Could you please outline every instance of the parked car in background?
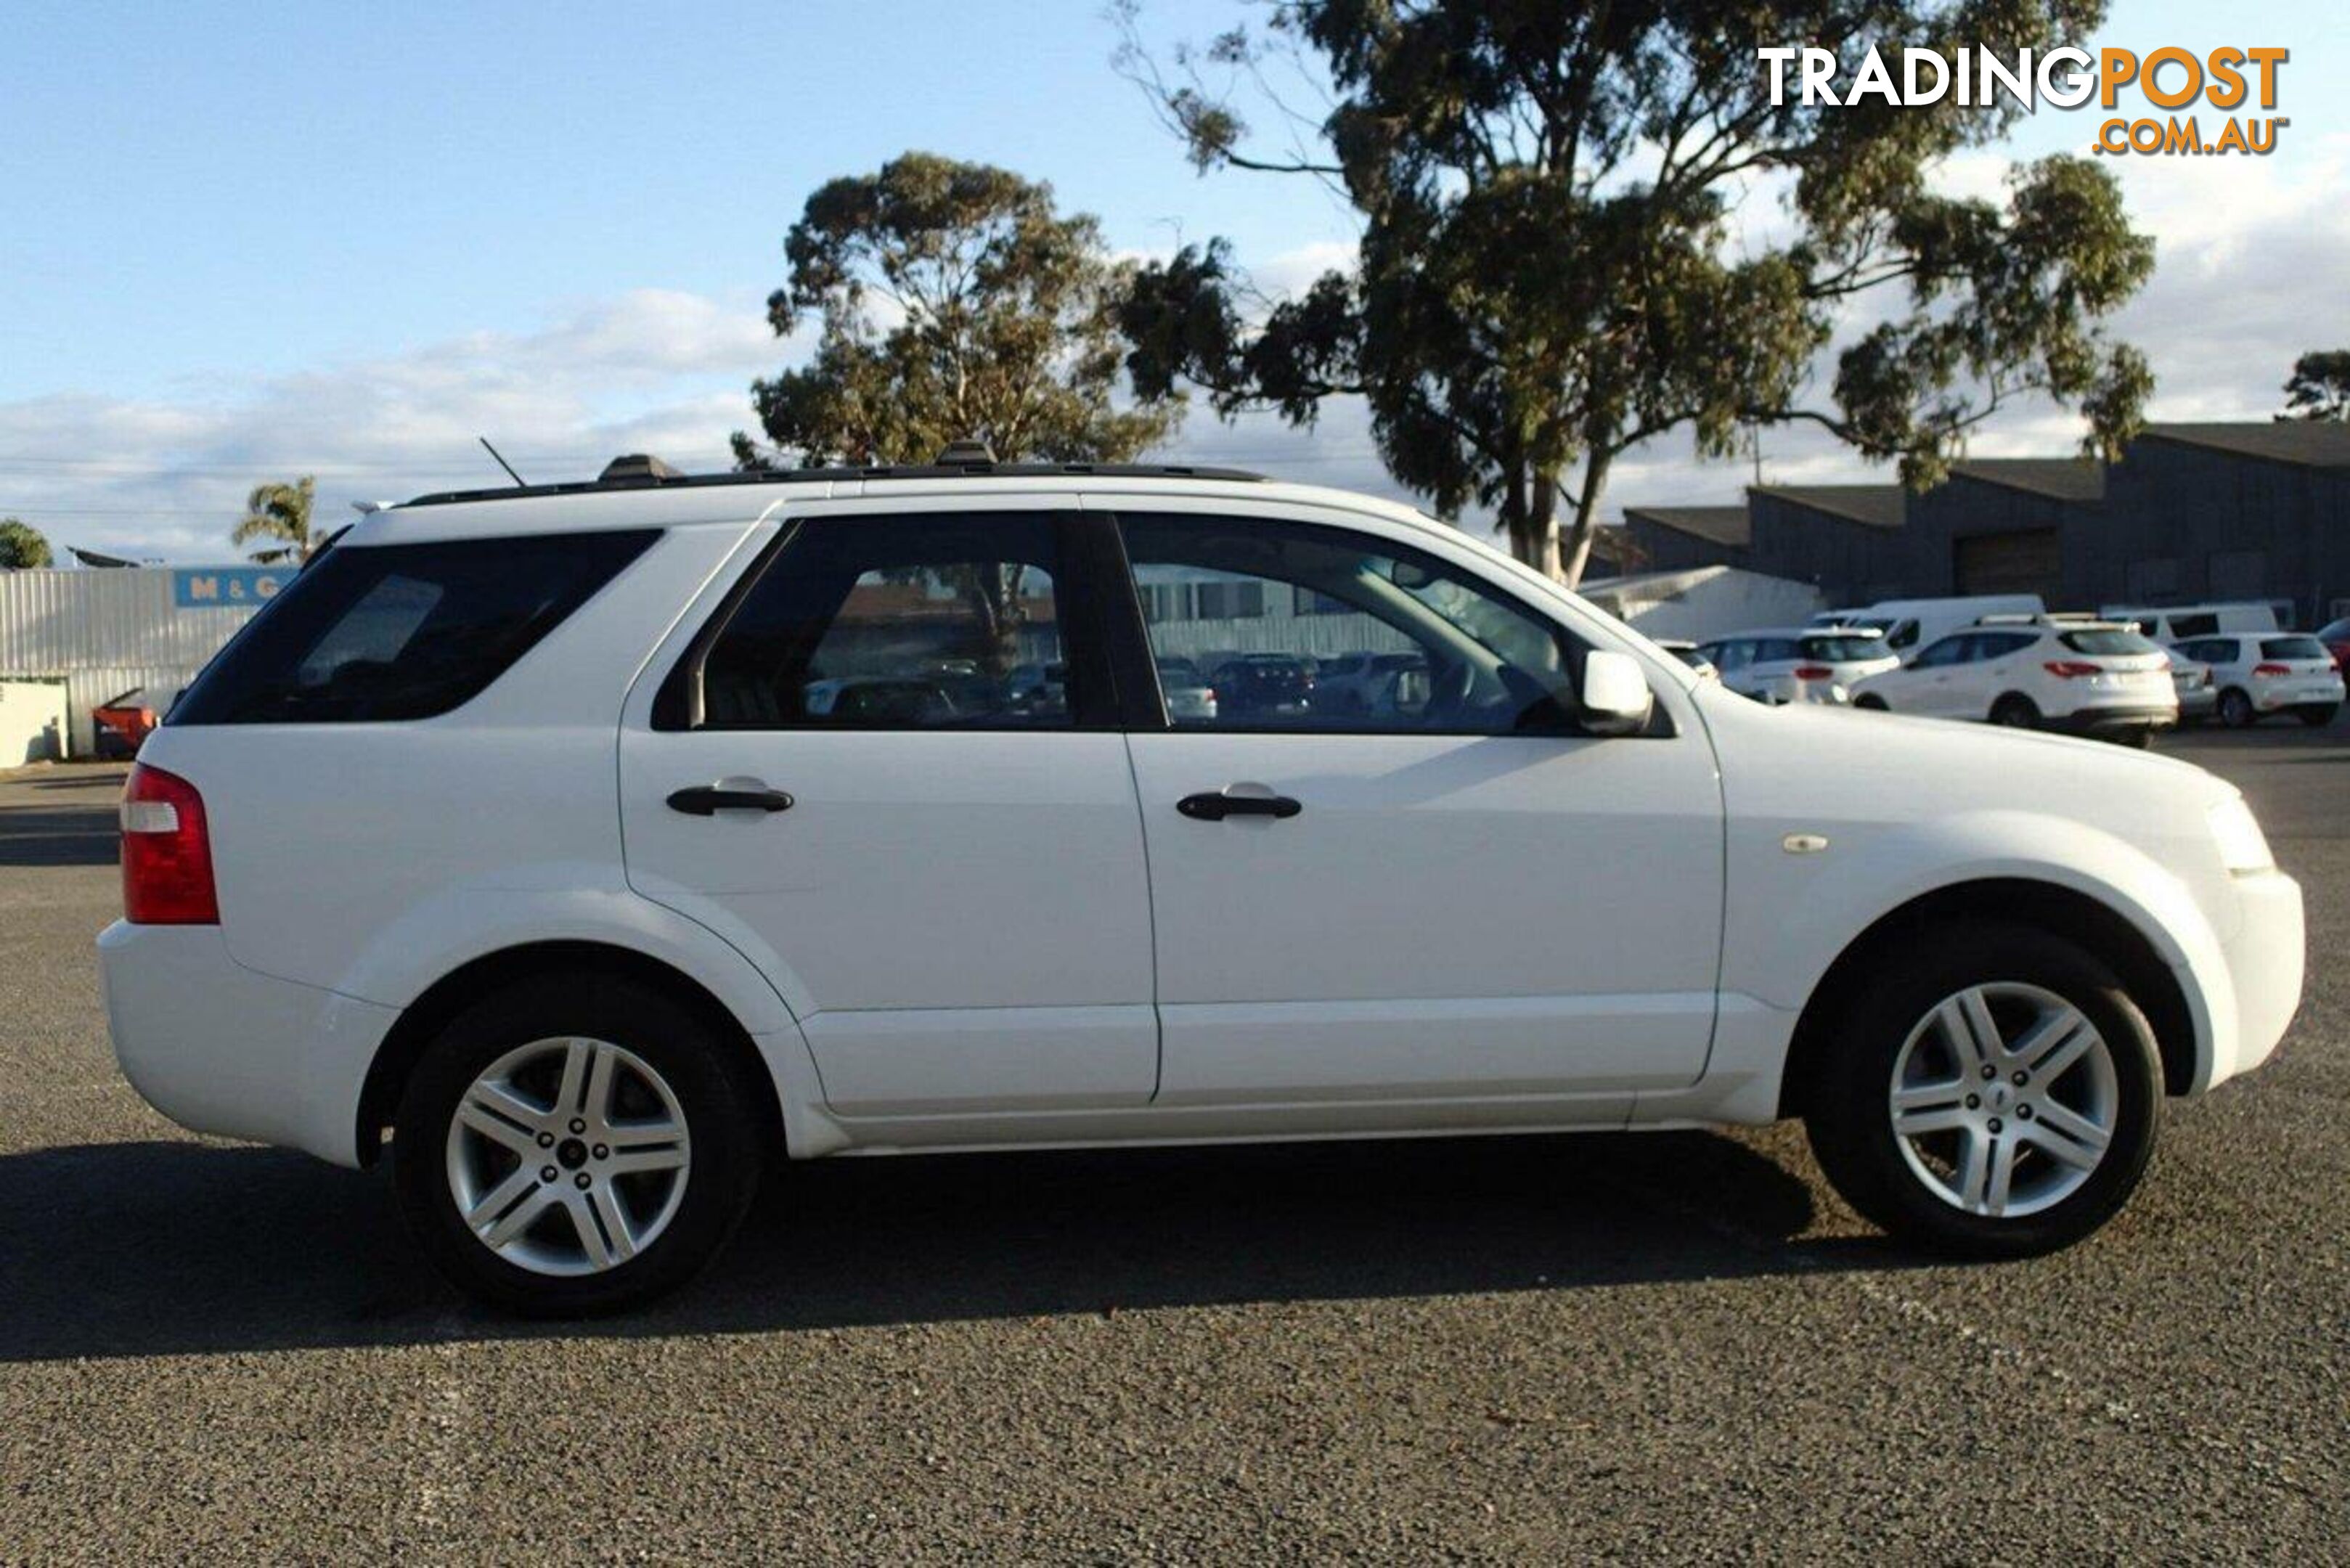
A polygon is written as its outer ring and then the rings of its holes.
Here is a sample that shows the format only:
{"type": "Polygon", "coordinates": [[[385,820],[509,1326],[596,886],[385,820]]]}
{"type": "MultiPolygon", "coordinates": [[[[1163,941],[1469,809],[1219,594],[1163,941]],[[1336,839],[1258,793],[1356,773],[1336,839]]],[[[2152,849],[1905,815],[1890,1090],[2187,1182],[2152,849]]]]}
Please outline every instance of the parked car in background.
{"type": "Polygon", "coordinates": [[[1869,628],[1880,632],[1896,656],[1904,656],[1954,630],[1963,629],[1993,614],[2031,615],[2045,613],[2045,603],[2036,595],[1981,595],[1889,600],[1841,613],[1848,618],[1839,624],[1854,628],[1869,628]]]}
{"type": "Polygon", "coordinates": [[[1211,675],[1221,715],[1229,718],[1269,719],[1304,717],[1313,706],[1315,680],[1312,665],[1304,657],[1274,653],[1250,653],[1218,665],[1211,675]]]}
{"type": "Polygon", "coordinates": [[[2278,607],[2267,601],[2228,601],[2169,607],[2106,606],[2097,613],[2109,621],[2135,624],[2143,633],[2161,643],[2174,645],[2193,638],[2229,632],[2260,633],[2283,629],[2287,618],[2280,613],[2278,607]]]}
{"type": "Polygon", "coordinates": [[[1795,628],[1738,632],[1700,645],[1700,652],[1715,667],[1728,690],[1773,704],[1798,701],[1842,703],[1854,681],[1898,666],[1898,658],[1871,629],[1846,628],[1795,628]]]}
{"type": "Polygon", "coordinates": [[[2178,645],[2177,652],[2210,667],[2218,718],[2230,727],[2248,727],[2266,716],[2289,711],[2314,728],[2333,722],[2345,698],[2345,681],[2327,646],[2314,635],[2284,633],[2269,635],[2216,636],[2190,639],[2178,645]]]}
{"type": "Polygon", "coordinates": [[[1856,707],[1940,718],[1981,721],[2011,727],[2053,729],[2145,746],[2154,732],[2176,725],[2179,708],[2167,653],[2128,625],[2059,616],[1999,617],[1931,642],[1901,668],[1863,680],[1852,691],[1856,707]]]}
{"type": "Polygon", "coordinates": [[[2174,691],[2178,702],[2180,724],[2197,722],[2213,716],[2217,710],[2218,690],[2213,681],[2210,667],[2190,659],[2173,647],[2169,651],[2174,691]]]}
{"type": "Polygon", "coordinates": [[[1215,691],[1191,659],[1179,656],[1164,656],[1155,659],[1163,701],[1170,721],[1214,721],[1219,712],[1215,691]]]}
{"type": "MultiPolygon", "coordinates": [[[[2266,1060],[2296,1011],[2305,960],[2302,901],[2237,789],[2187,764],[2023,735],[1759,708],[1708,681],[1554,581],[1458,531],[1389,502],[1215,471],[987,465],[615,480],[430,496],[366,515],[248,622],[150,739],[121,800],[123,916],[98,939],[115,1054],[138,1093],[192,1129],[303,1149],[348,1167],[385,1162],[412,1235],[453,1281],[507,1309],[548,1315],[616,1310],[683,1282],[714,1256],[780,1161],[877,1153],[1804,1122],[1823,1170],[1862,1213],[1910,1243],[1981,1258],[2047,1252],[2091,1234],[2123,1208],[2156,1150],[2166,1097],[2199,1095],[2266,1060]],[[1309,592],[1337,598],[1422,652],[1429,692],[1414,710],[1294,725],[1229,712],[1173,723],[1153,682],[1168,636],[1306,639],[1319,623],[1260,611],[1309,592]],[[1048,574],[1021,635],[1052,639],[1062,711],[988,725],[879,698],[856,725],[806,715],[800,694],[827,670],[934,691],[936,650],[995,636],[988,607],[951,590],[974,566],[1048,574]],[[1253,587],[1160,599],[1222,613],[1152,621],[1143,576],[1253,587]]],[[[1305,648],[1227,666],[1266,701],[1305,702],[1305,648]]],[[[248,1272],[311,1227],[240,1231],[248,1272]]],[[[241,1176],[260,1189],[303,1179],[274,1160],[241,1176]]],[[[879,1254],[818,1260],[830,1272],[894,1265],[879,1254]]],[[[314,1199],[252,1192],[260,1217],[314,1199]]]]}
{"type": "Polygon", "coordinates": [[[2337,672],[2350,672],[2350,618],[2332,621],[2314,634],[2328,649],[2334,659],[2337,672]]]}
{"type": "Polygon", "coordinates": [[[136,757],[148,736],[157,728],[169,701],[159,705],[146,688],[134,688],[92,708],[94,750],[99,760],[127,760],[136,757]]]}
{"type": "Polygon", "coordinates": [[[1719,680],[1721,677],[1718,670],[1695,642],[1684,639],[1651,639],[1656,641],[1658,646],[1671,653],[1704,679],[1719,680]]]}
{"type": "Polygon", "coordinates": [[[1391,711],[1398,701],[1409,701],[1411,683],[1401,679],[1413,671],[1424,677],[1428,668],[1425,657],[1416,652],[1351,652],[1316,660],[1313,702],[1315,712],[1326,715],[1355,715],[1391,711]]]}

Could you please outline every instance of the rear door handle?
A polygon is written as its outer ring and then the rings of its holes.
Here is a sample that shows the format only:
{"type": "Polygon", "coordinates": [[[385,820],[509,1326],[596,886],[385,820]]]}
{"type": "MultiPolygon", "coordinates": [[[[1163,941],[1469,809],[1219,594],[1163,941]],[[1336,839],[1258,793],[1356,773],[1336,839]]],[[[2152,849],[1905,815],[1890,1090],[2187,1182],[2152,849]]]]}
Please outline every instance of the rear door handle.
{"type": "Polygon", "coordinates": [[[1228,791],[1198,793],[1181,798],[1177,804],[1178,812],[1195,819],[1217,822],[1232,815],[1253,815],[1282,819],[1296,816],[1303,810],[1301,802],[1281,794],[1232,794],[1228,791]]]}
{"type": "Polygon", "coordinates": [[[793,796],[786,792],[763,787],[696,786],[681,789],[667,796],[667,805],[681,813],[707,817],[721,810],[754,810],[769,813],[785,811],[795,804],[793,796]]]}

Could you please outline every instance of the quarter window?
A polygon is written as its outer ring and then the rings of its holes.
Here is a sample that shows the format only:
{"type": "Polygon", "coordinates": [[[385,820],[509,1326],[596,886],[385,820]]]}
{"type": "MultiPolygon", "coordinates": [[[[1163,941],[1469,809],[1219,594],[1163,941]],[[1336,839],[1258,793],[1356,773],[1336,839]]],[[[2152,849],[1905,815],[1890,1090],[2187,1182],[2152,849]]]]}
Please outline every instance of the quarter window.
{"type": "Polygon", "coordinates": [[[485,689],[642,551],[657,535],[652,531],[614,531],[379,545],[335,545],[317,556],[215,659],[171,711],[172,724],[307,723],[412,721],[451,711],[485,689]]]}

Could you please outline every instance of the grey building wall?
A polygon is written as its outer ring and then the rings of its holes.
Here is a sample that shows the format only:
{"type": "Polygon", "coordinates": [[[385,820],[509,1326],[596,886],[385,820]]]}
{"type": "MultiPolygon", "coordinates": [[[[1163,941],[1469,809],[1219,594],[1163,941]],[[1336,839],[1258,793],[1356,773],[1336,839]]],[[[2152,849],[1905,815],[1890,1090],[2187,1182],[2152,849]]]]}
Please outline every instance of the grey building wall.
{"type": "Polygon", "coordinates": [[[1643,572],[1674,572],[1715,566],[1747,567],[1750,552],[1744,547],[1712,541],[1679,529],[1670,528],[1627,511],[1624,530],[1639,553],[1637,569],[1643,572]]]}
{"type": "Polygon", "coordinates": [[[2207,599],[2292,599],[2303,625],[2314,627],[2332,618],[2335,603],[2350,597],[2350,470],[2309,467],[2159,439],[2142,439],[2107,473],[2106,508],[2078,531],[2082,603],[2183,603],[2207,599]]]}
{"type": "Polygon", "coordinates": [[[1958,566],[1960,540],[2055,531],[2062,566],[2057,576],[2025,591],[2038,591],[2053,605],[2094,603],[2096,567],[2088,546],[2088,532],[2101,509],[2099,504],[2074,502],[1956,472],[1935,489],[1908,496],[1902,536],[1905,591],[1900,597],[1932,597],[1961,593],[1958,566]]]}
{"type": "Polygon", "coordinates": [[[1902,530],[1877,527],[1764,491],[1749,493],[1753,535],[1747,565],[1752,570],[1811,584],[1819,588],[1832,607],[1906,596],[1905,584],[1909,567],[1902,530]]]}

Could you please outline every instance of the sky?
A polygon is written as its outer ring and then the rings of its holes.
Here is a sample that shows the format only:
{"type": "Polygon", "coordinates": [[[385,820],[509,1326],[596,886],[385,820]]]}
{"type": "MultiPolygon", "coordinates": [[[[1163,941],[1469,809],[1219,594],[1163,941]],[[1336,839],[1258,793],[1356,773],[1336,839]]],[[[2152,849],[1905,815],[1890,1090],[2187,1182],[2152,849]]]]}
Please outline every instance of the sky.
{"type": "MultiPolygon", "coordinates": [[[[0,66],[0,505],[64,544],[167,561],[224,561],[244,492],[259,481],[317,473],[323,524],[352,504],[502,479],[473,441],[486,434],[529,479],[585,478],[618,452],[649,450],[688,470],[725,466],[727,433],[751,426],[747,385],[806,350],[770,333],[763,300],[785,276],[781,239],[815,186],[914,148],[997,163],[1052,183],[1065,207],[1097,213],[1116,250],[1146,256],[1222,234],[1265,286],[1295,286],[1350,255],[1356,223],[1343,203],[1310,182],[1231,171],[1200,177],[1109,59],[1118,37],[1098,0],[765,5],[105,4],[16,0],[0,66]]],[[[2106,159],[2160,254],[2156,280],[2112,325],[2154,359],[2157,419],[2265,418],[2297,353],[2350,344],[2350,36],[2331,8],[2271,1],[2212,8],[2118,0],[2095,44],[2286,46],[2279,151],[2265,159],[2106,159]]],[[[1225,426],[1199,407],[1160,454],[1400,495],[1381,470],[1362,409],[1340,402],[1306,433],[1260,418],[1225,426]]],[[[1660,439],[1618,465],[1607,505],[1736,501],[1751,466],[1694,462],[1685,432],[1660,439]]],[[[2100,115],[2042,109],[1997,151],[1970,154],[1944,172],[1952,187],[1995,194],[2008,160],[2085,148],[2100,115]]],[[[1774,483],[1884,478],[1818,435],[1765,431],[1762,469],[1774,483]]],[[[2002,415],[1974,440],[1979,456],[2070,451],[2078,421],[2043,405],[2002,415]]],[[[1144,0],[1150,36],[1201,38],[1257,8],[1220,0],[1144,0]]]]}

